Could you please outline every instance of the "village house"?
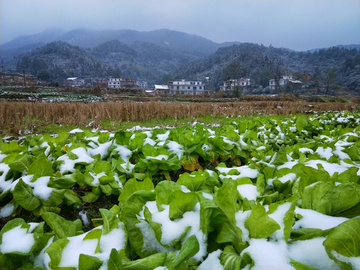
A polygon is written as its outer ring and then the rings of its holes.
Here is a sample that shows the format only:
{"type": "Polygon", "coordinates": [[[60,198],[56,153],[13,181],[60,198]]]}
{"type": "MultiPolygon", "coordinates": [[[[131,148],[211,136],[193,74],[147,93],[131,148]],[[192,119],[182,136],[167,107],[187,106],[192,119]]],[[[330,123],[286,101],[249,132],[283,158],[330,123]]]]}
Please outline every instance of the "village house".
{"type": "Polygon", "coordinates": [[[148,87],[148,85],[146,81],[137,81],[136,84],[137,88],[142,89],[147,89],[148,87]]]}
{"type": "Polygon", "coordinates": [[[292,75],[288,76],[282,76],[282,78],[280,78],[279,83],[279,85],[280,87],[286,85],[289,81],[293,80],[293,79],[292,75]]]}
{"type": "Polygon", "coordinates": [[[250,86],[251,84],[251,79],[249,78],[241,78],[239,79],[230,79],[226,81],[224,81],[222,86],[220,86],[220,90],[225,91],[234,91],[235,86],[244,87],[250,86]]]}
{"type": "Polygon", "coordinates": [[[77,77],[69,77],[71,78],[67,78],[65,82],[65,86],[74,87],[84,86],[85,82],[85,80],[83,79],[81,79],[77,77]]]}
{"type": "Polygon", "coordinates": [[[110,78],[108,81],[108,88],[133,88],[136,86],[135,81],[134,79],[128,78],[110,78]]]}
{"type": "Polygon", "coordinates": [[[172,94],[180,94],[191,95],[202,94],[206,94],[210,91],[205,90],[205,85],[200,81],[187,81],[183,79],[184,80],[178,81],[169,81],[167,85],[168,85],[169,93],[172,94]]]}
{"type": "MultiPolygon", "coordinates": [[[[302,82],[298,80],[294,80],[292,75],[289,76],[282,76],[279,80],[278,85],[279,87],[283,87],[288,84],[292,85],[293,86],[301,86],[302,82]]],[[[276,88],[276,80],[274,79],[270,79],[269,82],[269,86],[271,90],[275,90],[276,88]]]]}
{"type": "Polygon", "coordinates": [[[302,81],[307,82],[311,80],[312,79],[312,75],[306,72],[307,73],[304,73],[301,77],[302,81]]]}
{"type": "Polygon", "coordinates": [[[97,78],[96,83],[97,86],[102,88],[106,88],[108,84],[107,80],[104,78],[97,78]]]}
{"type": "Polygon", "coordinates": [[[276,87],[276,83],[275,79],[270,79],[269,82],[269,86],[271,90],[274,90],[276,87]]]}
{"type": "Polygon", "coordinates": [[[25,82],[24,80],[24,74],[16,73],[6,73],[0,72],[2,84],[3,83],[9,85],[15,84],[19,84],[23,85],[25,83],[25,85],[29,86],[30,85],[35,85],[37,81],[37,78],[34,76],[30,74],[25,74],[25,82]]]}
{"type": "Polygon", "coordinates": [[[129,78],[121,78],[120,81],[120,87],[123,88],[134,88],[136,85],[135,79],[129,78]]]}
{"type": "Polygon", "coordinates": [[[163,95],[169,93],[169,87],[166,85],[154,85],[154,90],[153,92],[157,95],[163,95]]]}
{"type": "Polygon", "coordinates": [[[110,78],[107,83],[108,84],[108,88],[120,88],[120,78],[110,78]]]}

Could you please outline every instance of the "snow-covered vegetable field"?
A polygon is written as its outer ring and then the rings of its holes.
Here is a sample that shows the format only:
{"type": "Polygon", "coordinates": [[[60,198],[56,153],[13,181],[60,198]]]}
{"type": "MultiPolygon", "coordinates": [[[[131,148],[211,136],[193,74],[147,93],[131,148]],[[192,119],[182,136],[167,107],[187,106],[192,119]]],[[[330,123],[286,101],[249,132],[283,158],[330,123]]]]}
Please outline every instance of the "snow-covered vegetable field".
{"type": "Polygon", "coordinates": [[[139,127],[114,133],[76,129],[69,133],[30,135],[12,141],[1,137],[0,150],[0,218],[7,221],[0,233],[0,269],[178,269],[282,269],[360,269],[359,239],[360,223],[360,113],[330,112],[312,116],[297,115],[286,118],[277,116],[246,118],[229,118],[229,124],[224,126],[211,126],[195,123],[188,127],[143,129],[139,127]],[[118,203],[109,209],[100,209],[102,218],[89,220],[85,212],[80,211],[78,220],[66,220],[63,209],[78,208],[85,204],[95,203],[102,196],[118,196],[118,203]],[[16,217],[25,212],[32,216],[42,218],[43,222],[33,222],[16,217]],[[93,229],[83,232],[88,223],[92,224],[93,229]]]}

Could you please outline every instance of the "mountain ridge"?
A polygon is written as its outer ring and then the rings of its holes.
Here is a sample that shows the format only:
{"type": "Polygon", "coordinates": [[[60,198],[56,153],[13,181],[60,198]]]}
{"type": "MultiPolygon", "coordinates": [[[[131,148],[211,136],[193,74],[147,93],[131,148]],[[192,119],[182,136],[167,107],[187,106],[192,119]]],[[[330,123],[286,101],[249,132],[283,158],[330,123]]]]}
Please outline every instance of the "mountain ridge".
{"type": "MultiPolygon", "coordinates": [[[[114,30],[103,31],[100,44],[92,43],[91,47],[84,47],[72,44],[65,41],[56,41],[45,44],[41,43],[24,45],[16,49],[8,50],[1,48],[1,69],[21,72],[25,70],[36,76],[39,69],[46,69],[52,74],[50,79],[60,81],[67,77],[93,77],[126,76],[138,79],[147,80],[149,85],[165,83],[170,80],[181,79],[201,80],[209,76],[208,86],[217,88],[226,78],[236,78],[245,77],[250,78],[259,86],[266,87],[270,79],[288,74],[295,74],[297,79],[305,72],[309,72],[317,78],[316,85],[324,84],[326,76],[331,70],[336,71],[332,81],[338,85],[351,89],[360,90],[360,54],[355,45],[341,45],[313,51],[299,52],[284,48],[267,47],[261,44],[233,42],[222,44],[229,46],[217,48],[214,52],[214,43],[197,36],[165,29],[151,31],[139,38],[142,34],[138,31],[132,30],[118,30],[114,39],[107,39],[114,36],[114,30]],[[182,49],[170,45],[180,39],[184,43],[190,44],[187,49],[185,45],[178,44],[182,49]],[[203,43],[209,44],[207,48],[201,52],[195,48],[203,43]]],[[[77,44],[84,44],[94,37],[94,30],[79,29],[65,33],[65,39],[77,44]],[[89,37],[86,33],[92,33],[89,37]]],[[[51,37],[51,31],[39,36],[44,39],[51,37]]]]}
{"type": "Polygon", "coordinates": [[[150,31],[139,31],[127,29],[115,30],[95,30],[83,28],[84,29],[75,29],[64,33],[59,31],[58,29],[50,30],[46,30],[37,34],[25,36],[20,36],[12,40],[1,45],[1,50],[13,50],[29,44],[42,42],[43,43],[48,43],[60,40],[76,46],[87,48],[92,48],[107,41],[116,39],[125,43],[131,44],[136,41],[143,41],[153,43],[161,47],[166,48],[166,47],[182,51],[196,51],[205,55],[212,53],[222,46],[221,43],[216,43],[200,36],[189,34],[183,32],[166,29],[161,29],[150,31]]]}
{"type": "MultiPolygon", "coordinates": [[[[241,44],[242,42],[237,41],[217,43],[201,36],[192,34],[188,34],[184,32],[167,29],[166,28],[149,31],[140,31],[128,29],[121,29],[117,30],[111,29],[99,30],[95,30],[87,28],[79,28],[68,31],[64,31],[58,28],[51,28],[35,34],[19,36],[10,41],[4,43],[0,45],[1,50],[13,50],[28,45],[36,43],[48,43],[59,40],[64,41],[70,44],[82,47],[95,47],[107,41],[115,39],[130,44],[135,41],[145,41],[156,44],[162,47],[168,47],[179,50],[192,51],[197,51],[201,53],[208,54],[215,52],[218,48],[228,46],[234,44],[241,44]],[[184,44],[183,40],[191,40],[192,45],[184,44]],[[173,38],[173,41],[169,40],[165,40],[173,38]]],[[[349,44],[347,45],[335,45],[330,47],[316,48],[304,51],[308,51],[312,52],[323,49],[327,49],[333,47],[344,47],[350,49],[355,48],[360,51],[360,44],[349,44]]],[[[292,50],[291,48],[283,48],[285,49],[292,50]]]]}

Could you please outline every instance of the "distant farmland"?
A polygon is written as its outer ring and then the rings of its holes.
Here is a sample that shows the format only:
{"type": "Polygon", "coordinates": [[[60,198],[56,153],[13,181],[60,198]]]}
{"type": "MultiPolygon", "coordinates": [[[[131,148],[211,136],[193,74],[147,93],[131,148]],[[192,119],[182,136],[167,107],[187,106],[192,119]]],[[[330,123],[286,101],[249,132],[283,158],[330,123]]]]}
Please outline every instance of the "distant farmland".
{"type": "Polygon", "coordinates": [[[32,132],[33,122],[42,125],[56,124],[63,125],[74,125],[81,126],[88,125],[91,121],[93,127],[100,127],[103,120],[111,120],[119,122],[128,121],[141,122],[155,119],[159,120],[168,119],[178,119],[186,117],[197,117],[209,115],[214,117],[225,116],[252,115],[264,114],[269,115],[276,115],[281,114],[286,115],[299,113],[333,111],[343,111],[347,110],[351,112],[355,111],[359,108],[359,104],[355,103],[324,103],[297,101],[255,101],[212,103],[173,103],[151,102],[140,103],[130,102],[114,103],[116,102],[102,103],[89,103],[85,104],[80,102],[66,103],[19,102],[9,102],[5,101],[1,103],[0,116],[1,132],[8,132],[17,134],[19,130],[27,129],[32,132]]]}

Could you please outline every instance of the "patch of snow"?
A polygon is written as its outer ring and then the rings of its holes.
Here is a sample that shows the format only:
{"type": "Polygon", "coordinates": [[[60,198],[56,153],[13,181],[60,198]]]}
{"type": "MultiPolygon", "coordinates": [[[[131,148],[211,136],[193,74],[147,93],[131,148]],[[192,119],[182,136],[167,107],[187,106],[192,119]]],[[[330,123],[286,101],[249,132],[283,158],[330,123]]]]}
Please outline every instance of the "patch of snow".
{"type": "Polygon", "coordinates": [[[1,254],[2,253],[4,254],[16,252],[25,254],[30,252],[32,247],[35,243],[35,240],[33,234],[29,233],[28,232],[27,228],[21,228],[21,225],[20,225],[2,234],[2,242],[0,245],[1,254]]]}

